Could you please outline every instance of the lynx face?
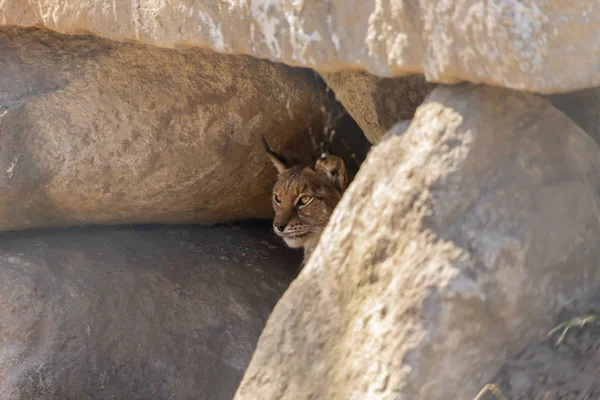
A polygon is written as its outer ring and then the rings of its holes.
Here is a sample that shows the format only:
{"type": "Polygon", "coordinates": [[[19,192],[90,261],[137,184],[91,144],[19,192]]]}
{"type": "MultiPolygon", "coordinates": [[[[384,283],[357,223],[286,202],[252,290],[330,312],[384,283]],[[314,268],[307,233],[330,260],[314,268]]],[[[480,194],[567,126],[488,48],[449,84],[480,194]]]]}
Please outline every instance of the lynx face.
{"type": "Polygon", "coordinates": [[[273,225],[275,233],[283,239],[289,247],[294,248],[309,246],[314,247],[318,241],[319,237],[341,197],[342,193],[333,182],[321,173],[310,168],[293,167],[280,174],[279,178],[274,186],[272,199],[275,215],[273,225]]]}
{"type": "Polygon", "coordinates": [[[283,157],[271,151],[265,141],[268,155],[280,174],[274,186],[272,196],[272,202],[275,213],[273,224],[274,232],[283,239],[290,248],[305,248],[305,260],[318,242],[320,236],[342,195],[346,185],[346,177],[344,164],[341,158],[334,156],[325,157],[317,161],[314,167],[292,166],[288,168],[287,162],[283,157]]]}

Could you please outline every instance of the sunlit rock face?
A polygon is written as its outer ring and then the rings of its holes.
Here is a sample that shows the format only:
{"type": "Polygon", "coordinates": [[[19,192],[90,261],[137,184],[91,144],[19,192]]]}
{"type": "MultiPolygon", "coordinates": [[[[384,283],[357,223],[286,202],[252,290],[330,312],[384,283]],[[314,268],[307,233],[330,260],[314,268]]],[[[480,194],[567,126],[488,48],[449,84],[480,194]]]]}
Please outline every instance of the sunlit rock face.
{"type": "Polygon", "coordinates": [[[595,141],[566,116],[539,96],[494,87],[463,85],[436,88],[419,109],[408,128],[404,125],[374,146],[355,179],[337,207],[309,262],[275,307],[237,393],[235,400],[282,399],[379,399],[412,400],[473,399],[482,385],[492,378],[508,356],[516,354],[531,341],[547,337],[562,306],[595,293],[600,281],[599,257],[600,153],[595,141]]]}
{"type": "Polygon", "coordinates": [[[134,41],[164,47],[194,46],[208,48],[224,53],[247,54],[293,65],[313,68],[321,72],[334,72],[349,69],[362,69],[376,75],[389,77],[417,73],[424,74],[428,81],[447,83],[465,81],[545,93],[562,92],[600,85],[600,57],[590,56],[597,53],[600,24],[600,3],[562,0],[540,2],[505,0],[486,2],[475,0],[416,0],[380,2],[359,0],[308,1],[236,0],[204,0],[184,1],[140,0],[136,1],[108,0],[81,1],[41,0],[34,3],[24,0],[3,0],[0,12],[0,25],[41,26],[63,33],[89,33],[119,41],[134,41]]]}

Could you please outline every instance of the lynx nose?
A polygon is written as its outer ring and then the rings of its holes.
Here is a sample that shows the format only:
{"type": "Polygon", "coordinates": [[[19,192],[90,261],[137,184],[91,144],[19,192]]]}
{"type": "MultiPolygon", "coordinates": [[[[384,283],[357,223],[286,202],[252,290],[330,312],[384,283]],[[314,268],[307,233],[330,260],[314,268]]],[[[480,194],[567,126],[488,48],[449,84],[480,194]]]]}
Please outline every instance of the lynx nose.
{"type": "Polygon", "coordinates": [[[286,224],[280,223],[273,223],[275,230],[281,233],[283,232],[286,226],[286,224]]]}

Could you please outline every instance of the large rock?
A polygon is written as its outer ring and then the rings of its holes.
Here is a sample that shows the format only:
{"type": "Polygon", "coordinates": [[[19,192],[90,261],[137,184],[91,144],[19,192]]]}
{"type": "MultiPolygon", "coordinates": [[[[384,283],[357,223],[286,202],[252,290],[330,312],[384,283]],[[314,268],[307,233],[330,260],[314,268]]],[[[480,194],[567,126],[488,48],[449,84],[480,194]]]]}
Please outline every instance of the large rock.
{"type": "Polygon", "coordinates": [[[344,71],[336,73],[322,73],[321,75],[326,83],[334,92],[337,98],[345,107],[348,112],[358,124],[371,143],[377,143],[399,120],[407,120],[412,118],[416,109],[436,85],[427,83],[422,75],[416,75],[400,78],[379,78],[364,72],[356,71],[344,71]]]}
{"type": "Polygon", "coordinates": [[[312,146],[307,131],[313,124],[322,125],[326,114],[337,110],[335,101],[312,72],[243,56],[227,56],[201,49],[169,50],[133,44],[122,44],[90,37],[73,37],[55,34],[45,30],[0,29],[0,230],[56,225],[137,222],[198,222],[205,223],[252,218],[271,218],[272,210],[269,198],[275,172],[264,153],[260,138],[264,134],[276,150],[300,159],[311,155],[312,146]]]}
{"type": "Polygon", "coordinates": [[[482,86],[437,87],[418,110],[408,130],[375,146],[332,216],[311,259],[272,312],[235,400],[274,399],[414,399],[431,400],[472,398],[508,356],[517,352],[533,339],[546,337],[561,306],[588,293],[600,283],[599,215],[600,153],[594,141],[562,113],[539,96],[482,86]]]}
{"type": "Polygon", "coordinates": [[[231,399],[246,367],[268,315],[292,277],[300,260],[281,247],[274,246],[269,226],[234,226],[226,227],[168,229],[159,227],[142,229],[104,228],[4,234],[0,236],[0,397],[4,400],[79,400],[83,399],[224,400],[231,399]]]}
{"type": "Polygon", "coordinates": [[[564,0],[544,1],[501,0],[490,2],[475,0],[414,0],[392,1],[338,0],[327,1],[213,0],[176,1],[148,0],[127,1],[123,0],[64,1],[48,0],[3,0],[0,9],[0,25],[41,26],[64,33],[90,33],[112,39],[134,41],[166,47],[193,46],[211,48],[221,52],[248,54],[299,66],[311,67],[323,72],[334,72],[349,69],[363,69],[382,76],[422,73],[431,81],[448,83],[463,80],[547,93],[579,89],[600,85],[600,58],[596,57],[600,30],[600,6],[597,2],[564,0]]]}

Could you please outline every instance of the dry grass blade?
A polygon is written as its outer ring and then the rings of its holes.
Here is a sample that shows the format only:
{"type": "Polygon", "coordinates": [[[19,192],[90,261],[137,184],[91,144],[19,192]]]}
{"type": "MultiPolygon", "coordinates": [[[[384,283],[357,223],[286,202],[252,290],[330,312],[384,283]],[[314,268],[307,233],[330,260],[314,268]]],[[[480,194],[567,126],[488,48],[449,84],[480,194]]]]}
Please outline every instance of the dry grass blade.
{"type": "Polygon", "coordinates": [[[506,400],[506,399],[496,385],[492,384],[486,384],[483,388],[473,400],[506,400]]]}

